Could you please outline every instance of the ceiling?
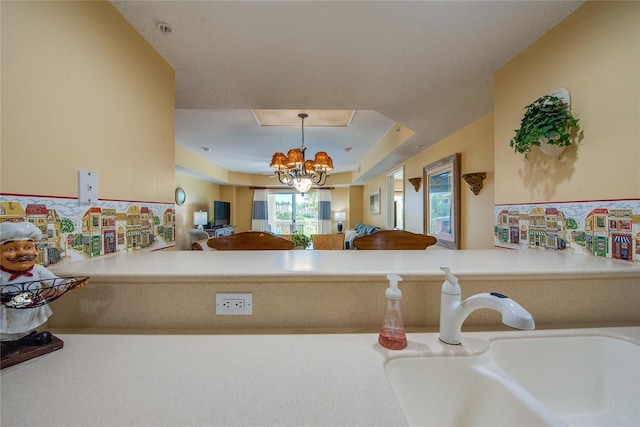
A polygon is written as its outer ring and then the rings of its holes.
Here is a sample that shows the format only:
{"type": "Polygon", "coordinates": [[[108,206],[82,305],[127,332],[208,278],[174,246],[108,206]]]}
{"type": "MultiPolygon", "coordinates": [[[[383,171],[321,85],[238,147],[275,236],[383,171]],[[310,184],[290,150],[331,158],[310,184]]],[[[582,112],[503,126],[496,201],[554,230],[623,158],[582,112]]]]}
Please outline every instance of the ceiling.
{"type": "Polygon", "coordinates": [[[334,161],[335,172],[348,172],[358,168],[361,160],[384,135],[398,123],[416,133],[359,177],[361,183],[386,171],[492,111],[493,93],[492,74],[581,5],[582,1],[271,1],[124,1],[112,0],[112,4],[176,71],[176,144],[231,171],[256,174],[272,174],[269,164],[273,152],[301,146],[301,127],[260,127],[251,109],[286,109],[308,113],[311,120],[315,110],[355,110],[348,127],[316,127],[305,125],[305,144],[312,155],[317,151],[327,151],[334,161]],[[159,23],[167,23],[173,31],[165,33],[159,29],[159,23]]]}

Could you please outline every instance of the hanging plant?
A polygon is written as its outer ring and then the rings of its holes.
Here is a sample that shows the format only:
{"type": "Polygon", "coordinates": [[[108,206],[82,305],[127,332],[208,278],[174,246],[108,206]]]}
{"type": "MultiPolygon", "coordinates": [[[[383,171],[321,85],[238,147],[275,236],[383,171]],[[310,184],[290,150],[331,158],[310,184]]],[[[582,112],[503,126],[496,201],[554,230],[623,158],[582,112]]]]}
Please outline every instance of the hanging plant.
{"type": "Polygon", "coordinates": [[[560,98],[552,95],[546,95],[539,98],[527,107],[519,129],[515,130],[516,134],[510,142],[510,146],[517,152],[523,154],[527,158],[532,146],[536,146],[540,147],[542,142],[555,146],[564,148],[572,144],[572,130],[576,128],[579,120],[573,117],[569,110],[569,105],[560,98]]]}

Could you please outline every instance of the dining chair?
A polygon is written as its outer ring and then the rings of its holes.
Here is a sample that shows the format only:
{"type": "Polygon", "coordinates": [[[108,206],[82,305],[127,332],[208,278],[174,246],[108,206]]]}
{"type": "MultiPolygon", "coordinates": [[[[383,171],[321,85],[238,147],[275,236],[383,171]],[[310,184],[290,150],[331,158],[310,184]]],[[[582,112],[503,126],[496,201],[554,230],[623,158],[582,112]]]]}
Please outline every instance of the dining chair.
{"type": "Polygon", "coordinates": [[[205,240],[210,238],[209,234],[205,231],[203,231],[196,229],[191,229],[189,230],[189,234],[192,243],[195,243],[201,240],[205,240]]]}
{"type": "Polygon", "coordinates": [[[191,246],[191,250],[198,251],[209,251],[214,250],[207,245],[207,240],[209,239],[204,239],[196,242],[193,242],[191,246]]]}
{"type": "Polygon", "coordinates": [[[315,250],[340,250],[344,249],[344,234],[315,234],[311,236],[313,248],[315,250]]]}
{"type": "Polygon", "coordinates": [[[293,241],[279,237],[268,232],[256,231],[249,231],[232,234],[228,236],[224,236],[207,240],[207,245],[211,248],[217,250],[286,250],[294,249],[295,245],[293,241]]]}
{"type": "Polygon", "coordinates": [[[381,230],[368,235],[357,237],[353,240],[353,244],[354,248],[364,250],[423,250],[430,246],[436,244],[437,240],[434,236],[414,233],[402,230],[381,230]]]}

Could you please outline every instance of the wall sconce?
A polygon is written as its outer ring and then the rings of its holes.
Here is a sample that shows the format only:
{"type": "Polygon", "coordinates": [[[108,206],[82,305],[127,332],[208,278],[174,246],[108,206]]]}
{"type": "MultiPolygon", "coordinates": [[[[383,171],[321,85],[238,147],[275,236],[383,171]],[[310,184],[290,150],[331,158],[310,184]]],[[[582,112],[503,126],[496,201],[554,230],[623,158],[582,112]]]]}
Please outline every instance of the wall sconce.
{"type": "Polygon", "coordinates": [[[408,180],[414,187],[416,192],[420,191],[419,190],[421,179],[420,177],[416,177],[414,178],[409,178],[408,180]]]}
{"type": "Polygon", "coordinates": [[[483,187],[483,182],[486,177],[486,172],[477,172],[475,173],[468,173],[461,176],[470,186],[470,190],[477,196],[483,187]]]}

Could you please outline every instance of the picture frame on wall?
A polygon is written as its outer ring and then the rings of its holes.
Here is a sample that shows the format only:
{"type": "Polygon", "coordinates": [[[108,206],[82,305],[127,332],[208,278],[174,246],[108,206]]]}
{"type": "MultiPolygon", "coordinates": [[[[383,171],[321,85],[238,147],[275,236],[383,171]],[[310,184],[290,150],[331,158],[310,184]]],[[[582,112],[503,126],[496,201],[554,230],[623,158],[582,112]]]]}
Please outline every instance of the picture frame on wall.
{"type": "Polygon", "coordinates": [[[456,153],[432,163],[424,167],[423,175],[424,187],[424,233],[437,238],[437,245],[452,249],[460,249],[460,153],[456,153]]]}
{"type": "Polygon", "coordinates": [[[380,195],[381,191],[380,188],[378,188],[370,193],[369,200],[369,214],[374,215],[379,215],[380,213],[380,195]]]}

